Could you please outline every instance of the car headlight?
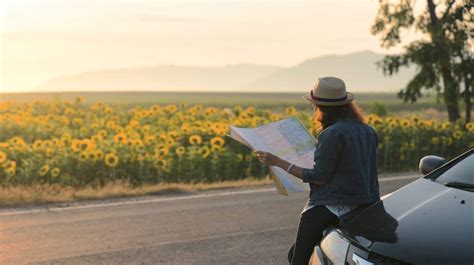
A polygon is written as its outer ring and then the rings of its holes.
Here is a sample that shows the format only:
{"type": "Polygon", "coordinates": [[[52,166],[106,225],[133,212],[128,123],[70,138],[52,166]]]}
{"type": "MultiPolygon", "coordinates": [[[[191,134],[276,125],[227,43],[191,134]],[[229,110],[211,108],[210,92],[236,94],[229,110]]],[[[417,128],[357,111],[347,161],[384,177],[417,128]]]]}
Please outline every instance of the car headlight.
{"type": "Polygon", "coordinates": [[[354,264],[361,265],[375,265],[375,263],[373,263],[356,254],[357,253],[353,253],[351,259],[353,263],[354,261],[354,264]]]}
{"type": "MultiPolygon", "coordinates": [[[[367,259],[369,254],[369,252],[362,249],[352,244],[351,245],[348,251],[346,260],[347,264],[362,265],[374,265],[376,264],[372,262],[367,259]]],[[[394,263],[397,264],[399,263],[394,263]]]]}
{"type": "Polygon", "coordinates": [[[333,230],[324,237],[320,244],[321,249],[324,254],[332,263],[336,265],[341,264],[345,264],[346,256],[350,243],[345,237],[340,234],[335,230],[333,230]]]}

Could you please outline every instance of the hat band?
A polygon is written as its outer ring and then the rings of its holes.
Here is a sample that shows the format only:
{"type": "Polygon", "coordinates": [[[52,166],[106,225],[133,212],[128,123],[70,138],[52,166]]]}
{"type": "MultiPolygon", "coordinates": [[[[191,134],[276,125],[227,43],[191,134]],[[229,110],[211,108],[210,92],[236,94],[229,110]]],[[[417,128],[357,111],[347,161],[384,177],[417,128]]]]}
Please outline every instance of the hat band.
{"type": "Polygon", "coordinates": [[[345,101],[347,98],[347,91],[346,94],[344,97],[340,98],[332,99],[334,98],[323,98],[315,96],[313,96],[313,90],[311,90],[310,93],[312,99],[317,101],[328,102],[334,102],[345,101]]]}

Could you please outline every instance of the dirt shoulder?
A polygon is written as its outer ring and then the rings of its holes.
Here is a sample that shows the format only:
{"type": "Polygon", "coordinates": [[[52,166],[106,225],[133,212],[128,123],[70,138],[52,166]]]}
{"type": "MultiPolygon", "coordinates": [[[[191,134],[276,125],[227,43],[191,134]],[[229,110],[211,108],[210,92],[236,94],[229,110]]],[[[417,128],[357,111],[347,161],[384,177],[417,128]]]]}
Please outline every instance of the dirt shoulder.
{"type": "MultiPolygon", "coordinates": [[[[44,185],[5,187],[0,187],[0,210],[18,208],[41,207],[66,207],[74,205],[90,203],[105,203],[116,202],[122,200],[129,200],[132,198],[139,200],[152,196],[161,195],[190,195],[205,191],[211,191],[234,190],[263,187],[273,187],[273,182],[270,178],[260,179],[255,179],[250,178],[240,180],[209,183],[198,183],[192,184],[178,183],[150,184],[134,187],[126,183],[110,183],[101,188],[97,187],[86,187],[82,188],[66,187],[58,185],[44,185]]],[[[419,173],[415,171],[410,172],[390,173],[379,174],[379,179],[409,176],[415,176],[419,173]]]]}

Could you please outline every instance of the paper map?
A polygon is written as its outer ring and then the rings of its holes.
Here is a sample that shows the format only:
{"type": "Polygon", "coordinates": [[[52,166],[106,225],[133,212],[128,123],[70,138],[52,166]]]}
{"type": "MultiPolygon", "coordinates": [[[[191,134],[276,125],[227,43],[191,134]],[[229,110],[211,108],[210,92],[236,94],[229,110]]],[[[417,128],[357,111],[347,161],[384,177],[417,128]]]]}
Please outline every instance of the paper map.
{"type": "MultiPolygon", "coordinates": [[[[313,168],[314,164],[314,155],[316,140],[295,116],[294,116],[254,128],[240,128],[229,124],[231,135],[226,135],[254,150],[269,152],[279,157],[300,167],[307,168],[313,168]]],[[[296,177],[286,172],[286,170],[276,166],[269,166],[270,172],[275,183],[278,192],[287,196],[289,191],[294,192],[305,191],[309,191],[309,185],[296,177]]]]}

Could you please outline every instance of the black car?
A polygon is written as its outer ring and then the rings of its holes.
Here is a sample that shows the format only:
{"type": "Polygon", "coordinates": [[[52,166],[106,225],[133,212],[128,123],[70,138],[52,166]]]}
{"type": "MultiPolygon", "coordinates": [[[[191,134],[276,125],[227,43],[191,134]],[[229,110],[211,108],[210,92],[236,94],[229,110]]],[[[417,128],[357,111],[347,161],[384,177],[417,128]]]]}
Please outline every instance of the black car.
{"type": "Polygon", "coordinates": [[[420,171],[424,176],[401,188],[383,197],[379,201],[362,208],[357,209],[342,217],[338,226],[328,228],[324,232],[324,236],[319,246],[316,246],[311,259],[311,264],[426,264],[460,265],[465,264],[474,265],[474,149],[472,149],[446,163],[446,159],[435,156],[427,156],[420,160],[420,171]]]}

